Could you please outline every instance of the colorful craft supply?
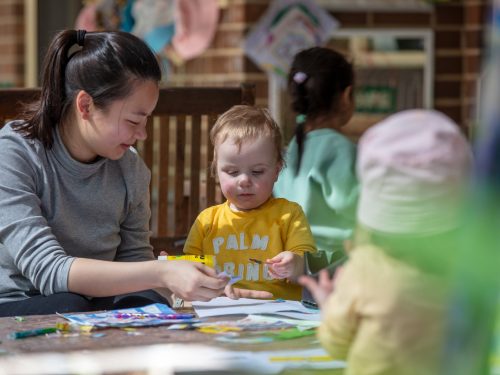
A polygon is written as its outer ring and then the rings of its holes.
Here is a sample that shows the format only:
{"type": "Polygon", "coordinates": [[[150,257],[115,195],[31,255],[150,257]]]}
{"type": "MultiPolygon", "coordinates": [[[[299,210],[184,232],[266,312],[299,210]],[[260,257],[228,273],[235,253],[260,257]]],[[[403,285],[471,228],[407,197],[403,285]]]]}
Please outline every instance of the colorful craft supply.
{"type": "Polygon", "coordinates": [[[256,337],[237,337],[225,336],[222,336],[215,338],[216,341],[234,344],[254,344],[269,343],[273,341],[273,339],[269,337],[260,336],[256,337]]]}
{"type": "Polygon", "coordinates": [[[165,260],[169,261],[174,260],[183,260],[201,263],[213,268],[215,263],[215,256],[211,255],[174,255],[172,256],[160,256],[159,255],[158,260],[165,260]]]}
{"type": "Polygon", "coordinates": [[[55,326],[57,330],[67,332],[71,330],[71,325],[69,323],[65,322],[57,322],[55,326]]]}
{"type": "Polygon", "coordinates": [[[9,338],[14,339],[21,339],[29,337],[41,336],[44,335],[57,332],[58,331],[56,327],[49,327],[47,328],[41,328],[29,330],[14,332],[10,334],[9,333],[9,338]]]}
{"type": "Polygon", "coordinates": [[[232,276],[228,274],[224,271],[223,271],[216,275],[220,278],[230,278],[228,285],[231,285],[236,283],[242,279],[242,277],[240,276],[232,276]]]}
{"type": "Polygon", "coordinates": [[[157,313],[159,314],[151,313],[125,313],[119,312],[114,315],[115,318],[122,319],[138,319],[155,318],[164,320],[179,319],[192,319],[196,316],[194,314],[184,313],[185,314],[177,313],[171,314],[157,313]]]}
{"type": "Polygon", "coordinates": [[[163,325],[173,323],[186,323],[198,321],[193,314],[180,314],[165,304],[152,304],[145,307],[114,310],[94,313],[72,314],[61,314],[65,319],[69,320],[72,324],[80,326],[88,326],[96,328],[117,327],[131,327],[150,326],[163,325]]]}

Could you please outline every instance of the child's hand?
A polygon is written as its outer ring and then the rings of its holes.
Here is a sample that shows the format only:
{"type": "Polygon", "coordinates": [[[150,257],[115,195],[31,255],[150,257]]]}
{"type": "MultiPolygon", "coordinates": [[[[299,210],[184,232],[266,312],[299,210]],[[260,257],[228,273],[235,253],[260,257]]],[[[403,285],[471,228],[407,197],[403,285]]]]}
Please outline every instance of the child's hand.
{"type": "Polygon", "coordinates": [[[319,274],[319,281],[317,281],[313,278],[308,276],[301,276],[298,280],[299,284],[307,288],[311,293],[314,299],[320,308],[323,306],[331,292],[333,291],[335,279],[337,278],[341,271],[341,269],[339,266],[331,280],[327,270],[322,270],[319,274]]]}
{"type": "Polygon", "coordinates": [[[265,299],[269,299],[273,298],[273,294],[269,292],[265,291],[254,290],[235,288],[231,285],[228,284],[224,290],[224,294],[231,299],[248,298],[265,299]]]}
{"type": "Polygon", "coordinates": [[[303,258],[296,254],[289,251],[284,251],[273,257],[265,262],[270,265],[269,270],[270,275],[277,279],[294,279],[299,276],[302,272],[303,266],[303,258]]]}

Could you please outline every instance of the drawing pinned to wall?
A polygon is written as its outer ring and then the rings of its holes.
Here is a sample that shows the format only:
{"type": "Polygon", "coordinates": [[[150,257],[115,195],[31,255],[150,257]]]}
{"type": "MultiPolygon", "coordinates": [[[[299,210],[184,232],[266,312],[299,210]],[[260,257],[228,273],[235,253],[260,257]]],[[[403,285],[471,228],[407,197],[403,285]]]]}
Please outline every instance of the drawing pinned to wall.
{"type": "Polygon", "coordinates": [[[134,23],[130,32],[144,40],[156,53],[159,53],[166,45],[170,43],[175,31],[175,22],[176,4],[175,0],[136,0],[131,7],[131,13],[134,23]]]}
{"type": "Polygon", "coordinates": [[[244,48],[249,57],[262,69],[277,76],[283,85],[293,57],[300,50],[319,45],[323,45],[335,29],[339,27],[339,23],[312,0],[274,0],[265,14],[246,38],[244,48]]]}

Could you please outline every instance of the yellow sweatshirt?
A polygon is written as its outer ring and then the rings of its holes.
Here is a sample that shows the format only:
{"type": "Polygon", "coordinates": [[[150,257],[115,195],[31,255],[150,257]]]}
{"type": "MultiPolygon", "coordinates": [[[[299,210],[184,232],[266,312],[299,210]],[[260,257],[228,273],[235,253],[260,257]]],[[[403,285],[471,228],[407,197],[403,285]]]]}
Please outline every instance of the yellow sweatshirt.
{"type": "Polygon", "coordinates": [[[283,251],[287,250],[303,256],[305,251],[316,252],[313,238],[305,216],[300,206],[285,199],[270,198],[267,202],[257,209],[244,212],[233,212],[230,208],[228,202],[207,208],[199,214],[189,233],[184,249],[184,253],[199,255],[215,255],[216,263],[216,269],[235,276],[241,276],[242,280],[234,286],[240,288],[269,291],[277,298],[300,300],[302,291],[301,286],[284,280],[272,279],[268,272],[268,266],[265,261],[283,251]],[[257,259],[259,263],[249,259],[257,259]]]}
{"type": "Polygon", "coordinates": [[[369,245],[365,245],[354,250],[336,281],[334,291],[326,302],[322,312],[322,324],[318,332],[319,339],[324,347],[334,358],[347,360],[348,365],[345,375],[361,374],[366,375],[426,375],[439,374],[439,363],[442,347],[444,324],[447,300],[447,286],[443,279],[425,273],[414,267],[390,257],[379,248],[369,245]]]}

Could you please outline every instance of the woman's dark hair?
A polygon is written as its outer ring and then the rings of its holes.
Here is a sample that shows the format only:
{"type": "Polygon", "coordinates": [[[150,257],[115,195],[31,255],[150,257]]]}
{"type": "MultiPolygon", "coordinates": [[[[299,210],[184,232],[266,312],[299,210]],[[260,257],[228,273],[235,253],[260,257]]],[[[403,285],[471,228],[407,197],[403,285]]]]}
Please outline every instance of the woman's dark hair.
{"type": "Polygon", "coordinates": [[[144,42],[130,33],[116,31],[112,32],[94,32],[86,33],[82,30],[65,30],[57,34],[51,43],[45,56],[42,73],[41,94],[39,101],[26,105],[22,118],[23,122],[16,125],[15,129],[28,138],[40,140],[48,149],[53,145],[53,131],[57,124],[67,117],[73,101],[80,90],[84,91],[92,97],[94,105],[98,108],[105,109],[114,101],[127,97],[139,82],[150,80],[158,82],[161,80],[161,70],[154,54],[144,42]]]}
{"type": "Polygon", "coordinates": [[[342,94],[346,88],[353,85],[354,73],[352,64],[348,62],[344,56],[333,49],[321,47],[314,47],[301,51],[295,55],[288,77],[288,89],[291,100],[292,109],[298,114],[301,120],[297,121],[295,133],[298,149],[298,162],[296,168],[296,174],[299,171],[303,149],[305,116],[309,120],[332,112],[338,104],[342,94]]]}

